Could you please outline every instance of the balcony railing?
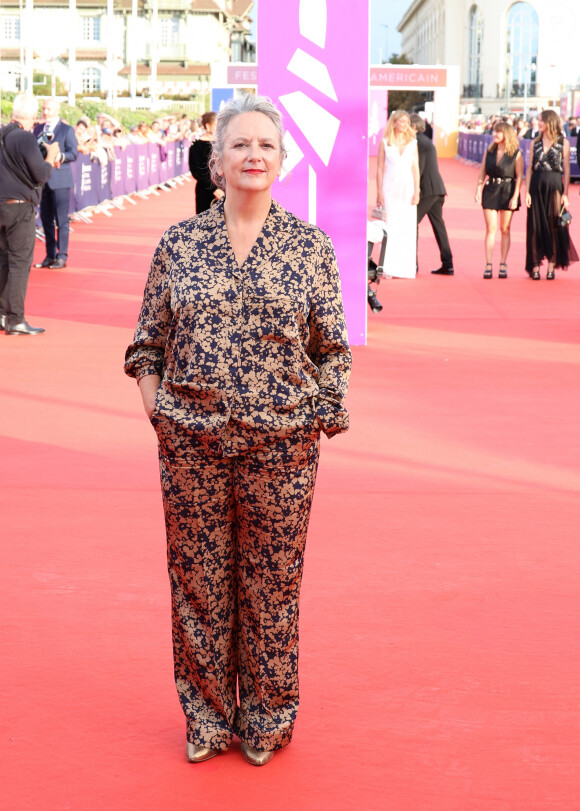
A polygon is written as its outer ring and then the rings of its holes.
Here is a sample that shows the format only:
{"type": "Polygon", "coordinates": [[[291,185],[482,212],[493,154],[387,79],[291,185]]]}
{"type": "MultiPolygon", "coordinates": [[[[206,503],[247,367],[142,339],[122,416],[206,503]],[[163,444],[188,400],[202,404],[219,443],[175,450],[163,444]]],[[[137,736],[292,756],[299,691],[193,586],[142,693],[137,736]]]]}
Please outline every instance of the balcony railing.
{"type": "MultiPolygon", "coordinates": [[[[191,9],[192,5],[191,0],[158,0],[158,11],[186,11],[191,9]]],[[[153,7],[153,0],[145,0],[144,6],[147,11],[151,11],[153,7]]]]}
{"type": "MultiPolygon", "coordinates": [[[[509,92],[510,98],[516,98],[533,97],[537,95],[537,91],[538,89],[536,81],[527,83],[527,92],[524,83],[513,82],[509,92]]],[[[500,86],[498,83],[497,88],[497,98],[505,98],[506,93],[505,86],[500,86]]]]}
{"type": "Polygon", "coordinates": [[[464,98],[479,98],[483,97],[483,84],[465,84],[463,87],[463,94],[462,94],[464,98]]]}
{"type": "MultiPolygon", "coordinates": [[[[157,52],[158,61],[181,61],[186,60],[187,48],[185,43],[171,45],[159,46],[157,52]]],[[[146,59],[153,59],[153,48],[151,43],[147,43],[146,48],[146,59]]]]}
{"type": "Polygon", "coordinates": [[[514,82],[512,85],[511,96],[515,97],[534,96],[536,95],[536,82],[529,82],[527,85],[527,92],[525,84],[521,83],[514,82]]]}

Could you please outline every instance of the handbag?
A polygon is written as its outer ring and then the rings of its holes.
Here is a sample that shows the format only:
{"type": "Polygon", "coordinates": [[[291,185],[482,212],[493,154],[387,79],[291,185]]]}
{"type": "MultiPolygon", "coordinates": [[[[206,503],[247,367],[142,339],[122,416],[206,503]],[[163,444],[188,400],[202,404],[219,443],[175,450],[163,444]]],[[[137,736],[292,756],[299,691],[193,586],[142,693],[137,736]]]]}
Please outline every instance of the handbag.
{"type": "Polygon", "coordinates": [[[382,207],[376,206],[378,207],[373,208],[370,216],[374,219],[379,219],[386,222],[386,211],[382,207]]]}
{"type": "Polygon", "coordinates": [[[557,225],[561,228],[565,228],[569,226],[572,220],[572,216],[570,212],[564,209],[564,206],[562,206],[557,221],[557,225]]]}

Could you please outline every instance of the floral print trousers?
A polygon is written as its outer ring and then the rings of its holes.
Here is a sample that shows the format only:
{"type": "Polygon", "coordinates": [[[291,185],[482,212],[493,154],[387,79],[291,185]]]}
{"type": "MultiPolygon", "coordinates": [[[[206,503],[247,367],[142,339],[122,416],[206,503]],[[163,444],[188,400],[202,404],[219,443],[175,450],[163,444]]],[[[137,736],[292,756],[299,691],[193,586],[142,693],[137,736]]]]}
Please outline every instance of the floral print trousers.
{"type": "Polygon", "coordinates": [[[227,457],[201,449],[168,453],[165,447],[160,449],[160,467],[168,546],[168,566],[171,585],[175,682],[187,723],[187,741],[220,750],[227,749],[234,733],[257,750],[277,750],[290,742],[298,707],[298,609],[306,537],[319,454],[319,429],[310,426],[242,455],[227,457]]]}

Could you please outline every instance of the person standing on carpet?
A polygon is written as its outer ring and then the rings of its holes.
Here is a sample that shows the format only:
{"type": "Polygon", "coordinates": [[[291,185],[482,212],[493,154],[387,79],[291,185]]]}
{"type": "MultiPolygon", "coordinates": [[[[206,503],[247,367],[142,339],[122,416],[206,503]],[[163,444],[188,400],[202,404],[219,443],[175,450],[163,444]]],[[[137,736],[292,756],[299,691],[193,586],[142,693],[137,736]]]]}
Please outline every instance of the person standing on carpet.
{"type": "Polygon", "coordinates": [[[563,134],[559,115],[554,110],[546,110],[539,114],[538,126],[539,135],[531,144],[528,164],[526,204],[528,208],[526,238],[526,270],[533,280],[540,280],[540,266],[543,259],[548,261],[546,279],[555,280],[555,268],[566,269],[570,263],[578,260],[578,255],[570,239],[569,228],[557,225],[561,213],[568,209],[568,189],[570,181],[570,144],[563,134]]]}
{"type": "Polygon", "coordinates": [[[420,197],[420,180],[416,136],[411,126],[408,113],[400,110],[392,113],[387,123],[384,136],[379,145],[377,160],[377,206],[385,210],[385,220],[388,236],[384,266],[389,276],[405,278],[415,278],[417,266],[417,207],[420,197]]]}
{"type": "Polygon", "coordinates": [[[417,241],[418,239],[418,225],[426,214],[429,218],[439,249],[441,261],[441,266],[437,269],[430,272],[434,274],[454,276],[453,259],[442,211],[445,200],[446,190],[438,168],[436,148],[431,139],[425,133],[426,123],[420,115],[413,113],[410,117],[411,126],[416,135],[418,153],[420,180],[420,198],[417,208],[417,241]]]}
{"type": "Polygon", "coordinates": [[[202,124],[204,128],[204,134],[192,143],[189,150],[188,159],[190,172],[196,181],[195,193],[196,207],[196,214],[206,210],[214,203],[223,196],[223,190],[217,187],[210,177],[209,162],[211,156],[217,116],[215,112],[211,111],[202,115],[202,124]]]}
{"type": "Polygon", "coordinates": [[[40,215],[46,240],[46,257],[36,267],[47,267],[53,269],[60,269],[66,267],[68,258],[70,198],[74,183],[70,163],[76,161],[78,156],[77,141],[74,128],[60,119],[60,103],[54,99],[46,99],[42,105],[43,122],[35,126],[34,134],[38,137],[43,133],[50,142],[56,142],[59,146],[59,154],[55,169],[43,189],[40,204],[40,215]]]}
{"type": "Polygon", "coordinates": [[[38,108],[38,100],[31,95],[19,94],[14,98],[12,121],[0,131],[0,327],[8,335],[36,335],[45,332],[44,328],[31,326],[26,320],[24,306],[36,235],[35,208],[39,203],[42,186],[49,178],[60,150],[56,144],[47,144],[45,157],[31,131],[38,108]]]}
{"type": "Polygon", "coordinates": [[[474,198],[477,203],[481,203],[486,227],[485,246],[486,264],[483,279],[491,279],[493,275],[493,266],[492,262],[499,214],[501,237],[500,263],[498,277],[507,278],[507,259],[511,242],[511,222],[514,212],[520,209],[520,192],[524,171],[523,158],[514,128],[506,122],[498,121],[494,125],[492,142],[486,151],[481,164],[474,198]]]}
{"type": "Polygon", "coordinates": [[[271,199],[271,189],[285,159],[281,115],[268,99],[246,94],[228,103],[218,115],[211,167],[214,182],[226,191],[225,197],[205,212],[168,229],[155,251],[134,338],[126,353],[125,373],[137,378],[145,410],[158,436],[172,601],[175,680],[187,727],[186,755],[190,762],[204,761],[229,748],[234,732],[242,739],[242,756],[256,767],[268,762],[276,751],[290,743],[298,707],[298,603],[308,522],[318,461],[320,430],[330,437],[348,430],[348,417],[344,403],[351,363],[336,260],[330,239],[316,227],[299,220],[271,199]]]}

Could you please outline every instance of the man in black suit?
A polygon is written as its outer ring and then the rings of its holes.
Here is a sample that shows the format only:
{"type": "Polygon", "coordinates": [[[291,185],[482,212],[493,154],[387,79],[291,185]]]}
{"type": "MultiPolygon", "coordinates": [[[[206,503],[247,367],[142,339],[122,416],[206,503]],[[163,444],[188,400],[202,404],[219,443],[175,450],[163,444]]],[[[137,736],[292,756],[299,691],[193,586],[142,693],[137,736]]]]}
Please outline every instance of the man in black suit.
{"type": "Polygon", "coordinates": [[[38,137],[43,132],[50,138],[50,142],[56,141],[61,149],[55,168],[43,189],[40,204],[40,215],[46,240],[46,258],[35,267],[66,268],[68,254],[70,193],[73,186],[73,178],[70,163],[77,159],[77,141],[74,128],[60,119],[60,103],[54,99],[43,100],[42,111],[45,123],[36,125],[34,134],[38,137]],[[57,234],[55,225],[59,229],[57,234]]]}
{"type": "Polygon", "coordinates": [[[25,94],[19,94],[14,98],[12,122],[0,130],[0,329],[5,330],[7,335],[36,335],[44,332],[44,328],[31,326],[25,319],[24,305],[35,241],[35,209],[39,202],[42,187],[49,179],[59,150],[58,145],[48,145],[44,158],[32,131],[38,108],[38,98],[25,94]]]}
{"type": "Polygon", "coordinates": [[[424,216],[428,216],[439,248],[441,260],[441,267],[430,272],[435,274],[452,276],[454,272],[452,254],[442,212],[446,194],[446,190],[438,168],[436,148],[431,140],[424,134],[425,122],[418,114],[412,113],[410,117],[411,125],[416,133],[418,150],[420,177],[420,201],[417,207],[417,226],[424,216]]]}

